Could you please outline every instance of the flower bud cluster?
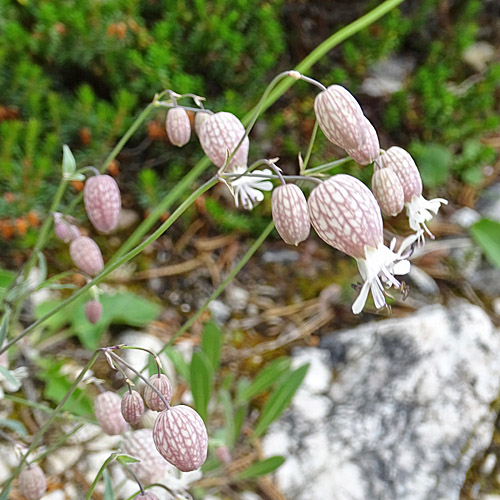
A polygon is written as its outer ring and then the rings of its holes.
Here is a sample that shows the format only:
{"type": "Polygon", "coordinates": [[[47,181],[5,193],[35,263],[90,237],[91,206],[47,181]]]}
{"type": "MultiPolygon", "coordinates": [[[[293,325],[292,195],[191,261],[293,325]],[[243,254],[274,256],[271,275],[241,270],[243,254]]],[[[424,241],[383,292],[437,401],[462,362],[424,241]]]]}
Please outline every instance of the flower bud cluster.
{"type": "Polygon", "coordinates": [[[130,389],[121,399],[116,393],[109,391],[103,392],[96,397],[94,404],[96,418],[103,431],[111,435],[122,434],[128,429],[128,424],[137,425],[140,421],[146,406],[152,410],[160,412],[156,418],[152,432],[146,429],[135,431],[132,438],[128,438],[124,445],[124,450],[141,459],[140,465],[131,465],[135,472],[145,480],[153,480],[149,473],[157,474],[157,461],[156,456],[160,456],[172,465],[184,472],[198,469],[205,462],[208,448],[208,437],[206,428],[202,419],[196,411],[185,405],[169,406],[173,388],[168,378],[162,374],[156,374],[150,378],[144,390],[143,397],[137,392],[130,389]],[[144,441],[150,439],[156,448],[144,450],[144,441]],[[146,464],[150,461],[156,465],[152,468],[146,464]]]}

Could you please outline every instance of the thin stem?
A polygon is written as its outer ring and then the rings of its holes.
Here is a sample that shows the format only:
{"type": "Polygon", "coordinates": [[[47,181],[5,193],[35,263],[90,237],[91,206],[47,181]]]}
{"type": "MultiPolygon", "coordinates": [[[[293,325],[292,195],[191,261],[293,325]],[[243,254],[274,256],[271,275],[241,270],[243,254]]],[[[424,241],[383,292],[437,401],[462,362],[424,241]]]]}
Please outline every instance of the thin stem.
{"type": "Polygon", "coordinates": [[[310,159],[314,143],[316,139],[318,128],[318,123],[316,119],[315,122],[309,143],[307,153],[306,151],[306,156],[302,163],[300,170],[300,174],[302,175],[305,173],[308,163],[310,159]]]}
{"type": "Polygon", "coordinates": [[[148,349],[143,347],[135,346],[126,346],[124,345],[119,348],[121,349],[126,349],[139,350],[144,351],[150,354],[154,359],[158,369],[158,376],[162,375],[161,374],[162,364],[161,366],[161,361],[158,355],[151,350],[148,349]]]}
{"type": "Polygon", "coordinates": [[[110,350],[109,354],[116,362],[120,363],[135,374],[149,387],[157,394],[164,404],[167,409],[169,409],[170,405],[163,394],[146,378],[137,370],[131,365],[115,353],[110,350]]]}
{"type": "Polygon", "coordinates": [[[352,160],[350,156],[348,156],[319,166],[304,170],[303,174],[315,174],[331,170],[332,168],[340,166],[345,163],[352,160]]]}
{"type": "Polygon", "coordinates": [[[146,493],[144,488],[141,482],[137,476],[129,466],[125,463],[120,462],[122,466],[124,466],[126,470],[127,470],[137,483],[138,485],[140,490],[140,494],[144,496],[146,493]]]}
{"type": "Polygon", "coordinates": [[[91,500],[91,497],[99,480],[102,475],[108,464],[116,458],[118,454],[117,452],[113,452],[104,462],[98,472],[87,494],[86,499],[87,500],[91,500]]]}
{"type": "Polygon", "coordinates": [[[191,111],[195,113],[215,114],[211,110],[203,108],[197,108],[181,105],[174,105],[173,103],[169,103],[164,101],[159,101],[157,102],[156,102],[155,106],[161,108],[172,108],[177,107],[182,108],[187,111],[191,111]]]}
{"type": "Polygon", "coordinates": [[[83,379],[88,370],[93,366],[99,355],[100,351],[95,351],[92,357],[87,364],[82,370],[62,399],[56,407],[51,415],[40,429],[35,435],[27,451],[21,458],[19,464],[11,475],[2,485],[2,489],[6,491],[10,486],[15,477],[17,477],[23,468],[30,453],[34,450],[45,433],[55,420],[62,408],[64,406],[83,379]]]}
{"type": "MultiPolygon", "coordinates": [[[[226,278],[194,315],[192,316],[184,324],[172,337],[169,341],[158,353],[159,354],[165,351],[166,348],[172,345],[175,340],[192,326],[203,313],[211,302],[216,299],[250,259],[259,248],[274,228],[274,223],[270,222],[240,261],[229,274],[226,278]]],[[[146,370],[145,366],[142,371],[146,370]]]]}
{"type": "Polygon", "coordinates": [[[87,292],[91,287],[100,283],[108,275],[113,271],[139,254],[148,246],[159,238],[184,212],[198,197],[207,191],[217,183],[217,179],[214,177],[208,181],[192,193],[160,227],[155,231],[144,241],[114,263],[109,265],[98,275],[70,297],[59,304],[54,308],[29,326],[13,339],[0,349],[0,354],[10,347],[58,312],[87,292]]]}
{"type": "Polygon", "coordinates": [[[301,74],[300,75],[300,79],[315,86],[319,88],[323,91],[327,89],[326,88],[323,84],[318,81],[314,79],[301,74]]]}
{"type": "Polygon", "coordinates": [[[286,185],[285,180],[310,181],[317,183],[321,183],[322,181],[315,177],[296,175],[284,175],[280,174],[276,175],[270,174],[262,174],[251,173],[247,174],[222,174],[222,177],[234,180],[234,178],[239,178],[243,176],[245,177],[256,178],[275,179],[279,179],[282,183],[286,185]]]}

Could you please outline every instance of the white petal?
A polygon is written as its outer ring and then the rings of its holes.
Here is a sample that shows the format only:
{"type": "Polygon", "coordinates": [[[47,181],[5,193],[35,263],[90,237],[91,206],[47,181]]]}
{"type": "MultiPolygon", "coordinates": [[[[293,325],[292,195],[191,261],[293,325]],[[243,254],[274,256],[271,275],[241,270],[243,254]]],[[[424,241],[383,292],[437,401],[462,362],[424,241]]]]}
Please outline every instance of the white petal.
{"type": "Polygon", "coordinates": [[[352,312],[355,314],[359,314],[363,309],[365,305],[370,287],[370,283],[369,282],[365,282],[362,287],[360,293],[357,298],[354,302],[352,306],[352,312]]]}

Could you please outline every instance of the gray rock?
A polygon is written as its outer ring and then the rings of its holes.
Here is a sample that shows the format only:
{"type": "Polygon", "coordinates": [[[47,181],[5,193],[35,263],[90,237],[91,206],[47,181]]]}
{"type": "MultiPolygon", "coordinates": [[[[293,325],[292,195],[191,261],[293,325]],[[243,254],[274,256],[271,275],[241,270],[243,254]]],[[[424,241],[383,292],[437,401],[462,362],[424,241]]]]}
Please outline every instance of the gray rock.
{"type": "Polygon", "coordinates": [[[277,472],[278,484],[288,500],[305,500],[322,498],[340,500],[457,500],[467,472],[475,455],[487,447],[491,438],[495,417],[489,403],[497,399],[500,388],[500,365],[497,360],[500,349],[500,333],[481,309],[461,300],[448,307],[429,306],[408,317],[373,322],[351,330],[336,332],[323,339],[320,348],[301,349],[298,353],[298,362],[312,361],[312,366],[288,413],[271,428],[264,441],[265,455],[284,454],[286,462],[277,472]],[[319,377],[328,387],[313,381],[319,377]],[[334,374],[329,384],[329,372],[334,374]]]}
{"type": "Polygon", "coordinates": [[[404,85],[404,81],[411,72],[415,66],[415,59],[407,57],[394,56],[378,62],[369,68],[368,75],[362,83],[360,91],[372,97],[381,97],[392,94],[402,89],[404,85]]]}
{"type": "Polygon", "coordinates": [[[495,183],[483,192],[478,202],[476,207],[482,216],[500,222],[500,183],[495,183]]]}
{"type": "Polygon", "coordinates": [[[225,304],[219,300],[213,300],[208,307],[210,311],[212,318],[216,323],[220,325],[226,322],[230,318],[231,314],[231,309],[225,304]]]}

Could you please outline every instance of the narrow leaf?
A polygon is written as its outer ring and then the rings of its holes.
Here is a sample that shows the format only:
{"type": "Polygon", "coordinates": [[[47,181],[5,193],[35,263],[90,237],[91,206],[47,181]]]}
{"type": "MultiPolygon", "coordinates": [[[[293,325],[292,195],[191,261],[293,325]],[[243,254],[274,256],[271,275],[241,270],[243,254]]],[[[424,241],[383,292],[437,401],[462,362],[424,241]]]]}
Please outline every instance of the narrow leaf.
{"type": "Polygon", "coordinates": [[[285,377],[270,397],[263,409],[254,431],[253,436],[257,437],[263,434],[270,424],[280,416],[285,409],[290,403],[295,393],[300,386],[309,368],[309,363],[300,367],[285,377]]]}
{"type": "Polygon", "coordinates": [[[124,464],[126,464],[140,462],[140,460],[134,457],[127,454],[119,454],[121,455],[117,455],[116,460],[121,463],[124,464]]]}
{"type": "Polygon", "coordinates": [[[20,436],[25,437],[27,436],[27,431],[25,427],[21,422],[17,420],[7,419],[0,419],[0,426],[9,428],[14,431],[18,433],[20,436]]]}
{"type": "Polygon", "coordinates": [[[9,324],[9,320],[10,312],[11,311],[7,310],[2,318],[2,319],[0,323],[0,348],[2,347],[6,338],[9,324]]]}
{"type": "Polygon", "coordinates": [[[500,223],[484,218],[473,225],[470,229],[472,236],[482,249],[489,262],[494,265],[500,268],[500,223]]]}
{"type": "Polygon", "coordinates": [[[234,445],[235,439],[235,427],[234,410],[229,392],[226,390],[220,390],[220,399],[222,403],[224,414],[225,424],[226,424],[224,429],[225,433],[225,444],[230,448],[234,445]]]}
{"type": "Polygon", "coordinates": [[[115,498],[112,485],[111,478],[109,473],[106,468],[103,472],[103,476],[105,487],[105,489],[103,499],[106,500],[114,500],[115,498]]]}
{"type": "Polygon", "coordinates": [[[47,263],[44,255],[41,251],[37,251],[37,257],[39,265],[40,271],[40,276],[39,280],[40,282],[44,282],[46,280],[47,276],[47,263]]]}
{"type": "Polygon", "coordinates": [[[202,350],[206,355],[210,363],[214,373],[218,370],[219,366],[222,344],[222,334],[218,326],[211,322],[206,322],[203,328],[201,347],[202,350]]]}
{"type": "Polygon", "coordinates": [[[290,358],[282,357],[274,360],[259,373],[251,384],[243,389],[239,393],[237,398],[238,402],[247,401],[268,389],[275,382],[290,368],[291,362],[290,358]]]}
{"type": "Polygon", "coordinates": [[[172,362],[175,368],[176,372],[180,374],[189,384],[190,380],[190,370],[188,364],[180,352],[170,347],[165,350],[165,352],[172,362]]]}
{"type": "Polygon", "coordinates": [[[235,412],[234,419],[234,440],[236,441],[241,433],[241,429],[243,424],[246,411],[246,407],[241,407],[235,412]]]}
{"type": "Polygon", "coordinates": [[[190,386],[193,397],[195,409],[206,422],[207,410],[210,397],[211,387],[211,369],[210,364],[204,353],[199,351],[193,353],[190,368],[190,386]]]}
{"type": "Polygon", "coordinates": [[[62,165],[63,177],[66,178],[70,177],[74,173],[76,169],[76,162],[74,157],[70,149],[67,145],[63,145],[63,161],[62,165]]]}
{"type": "Polygon", "coordinates": [[[16,392],[21,387],[21,383],[8,369],[3,366],[0,365],[0,375],[6,379],[12,386],[11,391],[8,392],[16,392]]]}
{"type": "Polygon", "coordinates": [[[273,456],[268,458],[254,463],[245,470],[238,474],[239,479],[246,479],[258,477],[272,472],[281,466],[285,462],[285,458],[282,456],[273,456]]]}
{"type": "Polygon", "coordinates": [[[1,493],[0,498],[0,500],[9,500],[9,495],[11,487],[11,485],[10,485],[1,493]]]}

